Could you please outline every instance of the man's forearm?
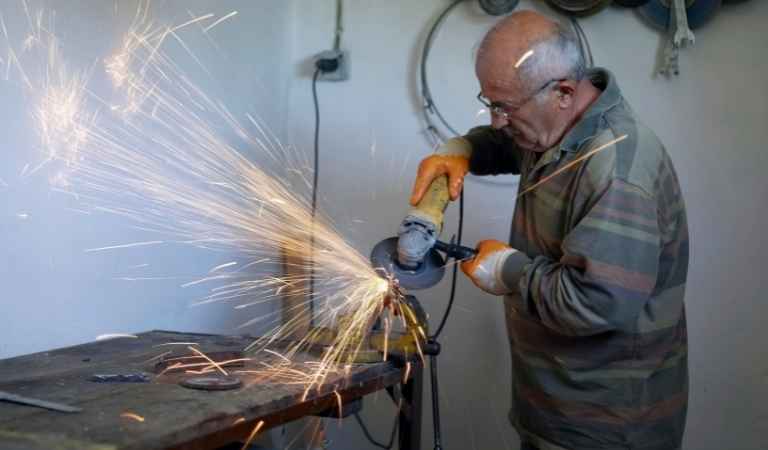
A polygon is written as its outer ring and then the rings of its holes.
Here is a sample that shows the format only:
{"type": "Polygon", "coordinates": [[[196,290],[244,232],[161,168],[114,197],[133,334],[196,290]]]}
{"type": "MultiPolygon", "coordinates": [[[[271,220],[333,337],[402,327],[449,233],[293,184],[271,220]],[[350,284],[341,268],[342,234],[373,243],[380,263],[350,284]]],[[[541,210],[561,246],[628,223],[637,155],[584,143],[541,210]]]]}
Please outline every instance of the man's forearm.
{"type": "Polygon", "coordinates": [[[525,268],[533,261],[526,254],[520,251],[516,251],[507,257],[501,269],[501,278],[505,286],[507,286],[511,292],[519,292],[519,281],[524,274],[525,268]]]}
{"type": "Polygon", "coordinates": [[[439,154],[458,156],[462,156],[468,159],[471,159],[473,149],[472,144],[467,138],[463,136],[451,138],[442,144],[438,150],[439,154]]]}

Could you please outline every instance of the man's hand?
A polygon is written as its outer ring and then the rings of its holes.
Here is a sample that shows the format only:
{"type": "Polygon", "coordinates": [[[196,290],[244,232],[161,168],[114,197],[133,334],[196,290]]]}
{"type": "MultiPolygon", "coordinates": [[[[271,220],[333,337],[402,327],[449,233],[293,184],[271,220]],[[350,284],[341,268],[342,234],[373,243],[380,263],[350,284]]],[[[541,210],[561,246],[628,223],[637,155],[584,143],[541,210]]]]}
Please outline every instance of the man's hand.
{"type": "Polygon", "coordinates": [[[502,271],[508,257],[518,252],[501,241],[493,240],[482,240],[477,245],[477,255],[472,259],[461,262],[461,269],[472,281],[479,288],[493,295],[503,295],[512,292],[517,287],[505,285],[502,275],[502,271]]]}
{"type": "Polygon", "coordinates": [[[461,155],[454,155],[434,154],[422,160],[419,166],[410,202],[411,206],[416,206],[422,198],[434,179],[444,175],[448,176],[449,195],[452,201],[457,199],[461,191],[464,177],[469,170],[469,159],[461,155]]]}

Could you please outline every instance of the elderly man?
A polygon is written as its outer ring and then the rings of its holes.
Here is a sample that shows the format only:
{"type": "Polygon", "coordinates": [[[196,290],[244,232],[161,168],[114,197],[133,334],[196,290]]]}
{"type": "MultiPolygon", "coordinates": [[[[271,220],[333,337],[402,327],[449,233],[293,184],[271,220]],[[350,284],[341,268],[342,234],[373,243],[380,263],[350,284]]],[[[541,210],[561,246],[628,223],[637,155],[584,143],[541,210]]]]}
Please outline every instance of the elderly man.
{"type": "Polygon", "coordinates": [[[449,140],[440,151],[421,162],[411,202],[416,205],[435,176],[448,175],[451,199],[458,197],[464,175],[520,174],[518,197],[506,195],[498,200],[500,206],[516,202],[509,245],[495,240],[480,241],[476,258],[462,263],[462,269],[481,290],[503,296],[513,365],[511,422],[520,434],[524,449],[606,449],[663,450],[680,448],[685,424],[688,385],[686,320],[683,299],[688,267],[688,233],[683,198],[671,160],[657,137],[635,117],[611,73],[603,69],[585,70],[576,40],[568,30],[540,14],[524,10],[505,18],[485,36],[477,56],[476,71],[481,89],[478,99],[491,111],[492,125],[471,130],[466,136],[449,140]]]}

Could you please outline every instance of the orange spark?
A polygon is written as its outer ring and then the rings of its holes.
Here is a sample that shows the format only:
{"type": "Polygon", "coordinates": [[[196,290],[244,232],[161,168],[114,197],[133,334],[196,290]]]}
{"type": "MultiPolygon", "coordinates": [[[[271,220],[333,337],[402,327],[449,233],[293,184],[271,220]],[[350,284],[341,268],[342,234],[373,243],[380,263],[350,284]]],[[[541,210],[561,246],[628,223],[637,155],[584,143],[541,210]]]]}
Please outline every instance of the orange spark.
{"type": "Polygon", "coordinates": [[[566,170],[581,162],[599,152],[627,138],[629,135],[623,135],[606,143],[588,152],[582,156],[572,161],[543,179],[519,193],[517,197],[518,198],[535,189],[566,170]]]}
{"type": "Polygon", "coordinates": [[[195,342],[168,342],[170,343],[166,343],[158,344],[152,347],[168,346],[177,345],[199,345],[199,343],[195,342]]]}
{"type": "Polygon", "coordinates": [[[406,363],[406,368],[405,373],[403,379],[403,383],[406,383],[408,380],[410,374],[411,368],[411,362],[409,361],[407,362],[406,363]]]}
{"type": "Polygon", "coordinates": [[[264,420],[260,420],[256,425],[253,430],[248,437],[241,450],[246,450],[249,446],[250,444],[256,436],[259,431],[265,424],[264,420]]]}
{"type": "Polygon", "coordinates": [[[130,412],[124,412],[120,414],[120,418],[121,417],[134,420],[138,422],[144,422],[145,418],[137,414],[130,412]]]}
{"type": "Polygon", "coordinates": [[[338,391],[334,389],[333,393],[335,394],[337,401],[337,405],[339,413],[339,419],[341,419],[343,415],[342,412],[343,405],[342,398],[338,391]]]}
{"type": "Polygon", "coordinates": [[[227,376],[229,375],[221,366],[206,355],[202,352],[195,348],[190,346],[186,347],[191,351],[197,354],[202,357],[208,361],[217,369],[224,375],[227,376]]]}

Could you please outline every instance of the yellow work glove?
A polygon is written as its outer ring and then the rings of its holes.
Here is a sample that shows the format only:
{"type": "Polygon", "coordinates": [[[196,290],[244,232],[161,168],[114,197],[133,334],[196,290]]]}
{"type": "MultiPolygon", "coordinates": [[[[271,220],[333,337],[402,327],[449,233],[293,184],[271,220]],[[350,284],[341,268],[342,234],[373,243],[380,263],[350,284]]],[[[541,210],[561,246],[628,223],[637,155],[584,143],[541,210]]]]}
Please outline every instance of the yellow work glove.
{"type": "Polygon", "coordinates": [[[422,198],[434,179],[444,175],[448,175],[449,196],[451,200],[456,200],[460,194],[463,183],[463,179],[469,170],[469,160],[472,150],[470,142],[462,137],[456,137],[448,140],[438,149],[436,153],[422,160],[419,166],[410,201],[411,206],[416,206],[422,198]]]}
{"type": "Polygon", "coordinates": [[[449,195],[451,200],[456,200],[461,192],[464,176],[469,172],[469,159],[463,156],[447,155],[434,154],[422,160],[419,166],[410,201],[411,206],[416,206],[424,195],[434,179],[444,175],[448,175],[448,185],[449,195]]]}
{"type": "Polygon", "coordinates": [[[478,243],[476,248],[478,253],[473,259],[461,262],[461,269],[472,281],[477,287],[493,295],[503,295],[518,291],[517,283],[526,264],[530,263],[530,259],[524,254],[497,240],[483,240],[478,243]]]}

